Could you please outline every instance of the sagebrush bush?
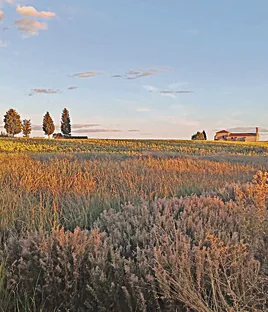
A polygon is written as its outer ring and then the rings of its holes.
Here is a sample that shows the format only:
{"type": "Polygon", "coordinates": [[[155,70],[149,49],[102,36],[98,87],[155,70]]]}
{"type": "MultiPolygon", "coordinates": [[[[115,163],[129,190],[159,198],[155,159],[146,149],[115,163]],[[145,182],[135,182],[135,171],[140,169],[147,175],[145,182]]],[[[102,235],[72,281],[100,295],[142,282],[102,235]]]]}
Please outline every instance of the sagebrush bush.
{"type": "Polygon", "coordinates": [[[178,221],[174,218],[168,223],[161,227],[162,232],[158,236],[158,242],[154,250],[156,262],[155,270],[157,279],[163,289],[164,297],[178,303],[182,302],[195,311],[264,311],[268,308],[267,303],[267,295],[268,290],[267,273],[265,266],[267,259],[268,238],[267,225],[267,214],[265,220],[256,207],[246,207],[236,203],[224,203],[215,198],[188,198],[188,202],[183,202],[183,210],[178,221]]]}
{"type": "MultiPolygon", "coordinates": [[[[14,293],[14,301],[25,302],[26,298],[34,298],[32,308],[41,307],[46,311],[103,311],[158,311],[157,297],[153,289],[154,277],[146,274],[152,270],[141,261],[134,261],[122,257],[118,251],[114,249],[106,234],[100,233],[98,229],[94,229],[90,232],[76,228],[74,233],[57,228],[53,230],[51,234],[32,234],[21,240],[13,239],[9,241],[7,249],[8,259],[10,267],[7,277],[10,282],[8,286],[14,293]],[[153,284],[148,288],[149,282],[153,284]]],[[[142,260],[142,251],[139,259],[142,260]]]]}
{"type": "Polygon", "coordinates": [[[264,172],[258,172],[253,182],[244,187],[233,187],[232,198],[227,198],[228,188],[215,193],[199,196],[193,195],[186,197],[145,201],[138,205],[128,204],[117,211],[113,209],[104,212],[90,231],[77,228],[72,232],[66,231],[61,227],[54,227],[52,232],[33,232],[8,239],[2,259],[5,258],[5,285],[13,299],[8,303],[10,311],[71,311],[193,311],[197,312],[228,311],[266,311],[268,307],[268,276],[267,263],[268,259],[267,176],[264,172]]]}

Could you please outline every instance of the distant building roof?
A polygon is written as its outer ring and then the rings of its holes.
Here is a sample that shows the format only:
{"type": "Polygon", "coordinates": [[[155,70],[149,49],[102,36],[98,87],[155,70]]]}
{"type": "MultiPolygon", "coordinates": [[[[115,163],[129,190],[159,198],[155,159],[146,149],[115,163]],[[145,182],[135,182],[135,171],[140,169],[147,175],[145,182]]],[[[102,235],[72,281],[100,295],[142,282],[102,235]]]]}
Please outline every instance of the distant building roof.
{"type": "Polygon", "coordinates": [[[218,134],[224,134],[224,133],[228,134],[228,137],[240,137],[255,136],[259,135],[258,132],[254,133],[230,133],[230,132],[226,130],[222,130],[215,133],[218,134]]]}
{"type": "Polygon", "coordinates": [[[257,134],[255,133],[230,133],[229,136],[241,137],[250,136],[257,136],[257,134]]]}

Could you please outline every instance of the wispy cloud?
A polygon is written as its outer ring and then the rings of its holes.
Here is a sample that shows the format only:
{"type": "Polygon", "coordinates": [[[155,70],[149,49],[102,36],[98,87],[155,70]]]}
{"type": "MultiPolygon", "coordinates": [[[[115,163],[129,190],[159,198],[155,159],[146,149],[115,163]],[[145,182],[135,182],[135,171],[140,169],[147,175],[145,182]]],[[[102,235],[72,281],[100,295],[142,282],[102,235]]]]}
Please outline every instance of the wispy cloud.
{"type": "Polygon", "coordinates": [[[1,0],[0,1],[0,7],[2,7],[4,3],[7,3],[13,5],[17,5],[15,4],[19,1],[21,2],[25,0],[1,0]]]}
{"type": "Polygon", "coordinates": [[[123,78],[128,80],[132,80],[150,76],[154,76],[162,72],[165,72],[171,70],[168,68],[159,68],[157,69],[155,68],[151,69],[142,69],[130,70],[125,74],[116,74],[111,77],[114,78],[123,78]]]}
{"type": "Polygon", "coordinates": [[[47,28],[47,24],[45,23],[41,23],[37,21],[31,20],[27,18],[23,18],[23,19],[14,22],[17,26],[19,31],[23,33],[24,35],[29,36],[34,35],[38,35],[39,31],[42,30],[46,30],[47,28]]]}
{"type": "Polygon", "coordinates": [[[142,108],[138,108],[137,107],[136,112],[147,112],[152,111],[150,109],[145,107],[140,107],[142,108]]]}
{"type": "MultiPolygon", "coordinates": [[[[56,17],[56,15],[54,12],[44,11],[40,11],[36,10],[33,6],[25,6],[17,5],[17,9],[16,10],[23,18],[19,20],[15,21],[15,23],[17,26],[19,31],[26,37],[28,37],[34,35],[38,35],[40,30],[47,30],[48,28],[47,23],[42,23],[36,20],[32,20],[31,18],[40,19],[50,19],[56,17]]],[[[11,1],[9,2],[14,4],[14,1],[10,0],[11,1]]]]}
{"type": "MultiPolygon", "coordinates": [[[[83,133],[88,132],[93,129],[87,129],[93,127],[98,127],[101,125],[99,124],[72,124],[72,132],[77,133],[83,133]]],[[[40,131],[42,130],[42,126],[33,124],[32,126],[32,130],[36,131],[40,131]]],[[[58,128],[61,126],[56,124],[56,128],[58,128]]],[[[95,129],[95,130],[99,130],[97,129],[95,129]]],[[[101,128],[100,130],[102,130],[101,128]]]]}
{"type": "Polygon", "coordinates": [[[41,18],[48,19],[56,17],[56,15],[54,12],[44,11],[38,11],[32,6],[22,6],[18,5],[16,11],[23,16],[28,17],[41,18]]]}
{"type": "Polygon", "coordinates": [[[3,11],[0,10],[0,21],[4,18],[4,14],[3,11]]]}
{"type": "MultiPolygon", "coordinates": [[[[233,132],[244,132],[255,133],[256,129],[256,127],[233,127],[235,128],[231,128],[227,129],[228,131],[233,132]]],[[[268,129],[266,128],[259,127],[259,132],[264,133],[268,133],[268,129]]]]}
{"type": "Polygon", "coordinates": [[[7,47],[8,44],[7,43],[2,41],[1,39],[0,42],[0,47],[4,47],[3,48],[7,47]]]}
{"type": "Polygon", "coordinates": [[[145,70],[136,71],[132,70],[128,71],[126,79],[130,79],[129,80],[141,78],[143,77],[154,76],[161,71],[157,70],[158,69],[149,69],[151,70],[143,71],[145,70]]]}
{"type": "Polygon", "coordinates": [[[159,91],[156,87],[149,85],[144,85],[143,87],[146,91],[151,92],[159,92],[159,91]]]}
{"type": "Polygon", "coordinates": [[[262,133],[268,133],[268,129],[264,128],[259,128],[259,132],[262,133]]]}
{"type": "Polygon", "coordinates": [[[175,94],[173,93],[162,93],[160,92],[162,91],[157,88],[153,86],[147,85],[146,85],[142,87],[144,88],[144,89],[149,92],[159,94],[163,96],[167,96],[172,98],[176,98],[175,94]]]}
{"type": "Polygon", "coordinates": [[[31,96],[35,94],[57,94],[62,92],[60,90],[48,89],[32,89],[30,94],[28,95],[31,96]]]}
{"type": "Polygon", "coordinates": [[[167,94],[165,95],[172,94],[189,94],[194,92],[190,90],[171,91],[172,90],[163,90],[159,92],[161,93],[159,94],[167,94]]]}
{"type": "Polygon", "coordinates": [[[75,90],[79,87],[75,86],[72,86],[68,87],[68,90],[75,90]]]}
{"type": "Polygon", "coordinates": [[[189,94],[194,92],[190,90],[161,90],[153,86],[148,85],[144,85],[143,87],[146,91],[154,93],[157,93],[163,96],[168,96],[174,98],[176,98],[176,95],[179,94],[189,94]]]}
{"type": "Polygon", "coordinates": [[[117,133],[122,132],[121,130],[117,129],[77,129],[79,130],[74,130],[71,132],[76,133],[84,134],[87,133],[117,133]]]}
{"type": "Polygon", "coordinates": [[[123,78],[124,76],[125,75],[116,74],[110,77],[115,78],[123,78]]]}
{"type": "Polygon", "coordinates": [[[73,124],[72,127],[72,129],[82,129],[86,130],[88,128],[93,127],[97,127],[101,125],[99,124],[73,124]]]}
{"type": "Polygon", "coordinates": [[[76,73],[70,76],[74,77],[85,78],[90,78],[95,76],[103,74],[101,72],[93,71],[88,71],[90,72],[86,72],[76,73]]]}
{"type": "Polygon", "coordinates": [[[33,131],[42,131],[42,126],[38,125],[34,125],[34,123],[31,127],[33,131]]]}

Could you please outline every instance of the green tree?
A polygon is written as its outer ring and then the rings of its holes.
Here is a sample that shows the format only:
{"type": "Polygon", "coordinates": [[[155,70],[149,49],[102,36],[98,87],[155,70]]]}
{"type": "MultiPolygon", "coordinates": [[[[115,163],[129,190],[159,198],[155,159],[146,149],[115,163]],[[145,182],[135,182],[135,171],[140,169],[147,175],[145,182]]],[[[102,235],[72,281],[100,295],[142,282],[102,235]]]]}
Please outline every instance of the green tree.
{"type": "Polygon", "coordinates": [[[191,139],[194,140],[205,140],[207,139],[205,131],[201,132],[198,131],[196,134],[192,135],[191,139]]]}
{"type": "Polygon", "coordinates": [[[23,121],[22,126],[23,136],[27,138],[28,138],[31,133],[32,130],[31,125],[31,121],[26,119],[24,120],[23,121]]]}
{"type": "Polygon", "coordinates": [[[71,134],[71,123],[69,111],[65,108],[64,109],[62,113],[61,120],[61,131],[63,135],[70,136],[71,134]]]}
{"type": "Polygon", "coordinates": [[[22,129],[22,123],[20,119],[20,115],[14,109],[10,109],[6,114],[4,117],[4,127],[8,135],[13,136],[13,137],[17,134],[21,133],[22,129]]]}
{"type": "Polygon", "coordinates": [[[204,140],[207,140],[207,135],[204,129],[203,132],[204,140]]]}
{"type": "Polygon", "coordinates": [[[49,113],[50,112],[47,112],[44,117],[43,120],[43,129],[44,133],[48,136],[49,139],[52,134],[53,134],[55,130],[55,126],[53,121],[49,113]]]}

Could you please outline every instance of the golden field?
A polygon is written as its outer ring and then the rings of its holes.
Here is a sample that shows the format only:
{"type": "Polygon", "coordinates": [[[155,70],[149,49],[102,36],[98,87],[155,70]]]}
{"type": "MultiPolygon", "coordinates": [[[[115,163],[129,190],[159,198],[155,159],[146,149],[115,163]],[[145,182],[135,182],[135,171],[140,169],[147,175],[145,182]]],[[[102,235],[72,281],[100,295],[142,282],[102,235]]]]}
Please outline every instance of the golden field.
{"type": "Polygon", "coordinates": [[[59,140],[35,139],[15,138],[11,140],[7,138],[0,138],[0,152],[21,152],[44,153],[93,153],[131,155],[138,155],[142,153],[152,153],[157,152],[174,153],[177,155],[212,155],[216,154],[247,155],[268,155],[268,142],[258,142],[254,143],[240,142],[201,141],[173,140],[115,140],[105,139],[71,140],[63,139],[59,140]]]}
{"type": "Polygon", "coordinates": [[[237,311],[268,311],[268,221],[267,214],[268,174],[268,143],[239,143],[139,140],[80,140],[10,139],[0,138],[0,248],[0,311],[180,311],[184,312],[237,311]]]}

